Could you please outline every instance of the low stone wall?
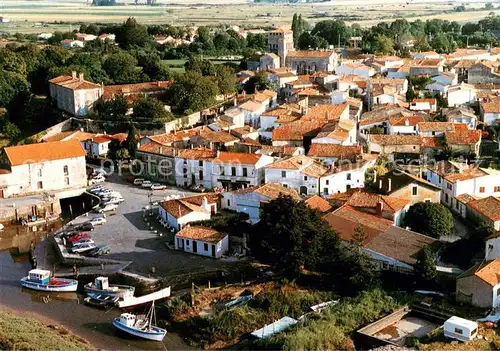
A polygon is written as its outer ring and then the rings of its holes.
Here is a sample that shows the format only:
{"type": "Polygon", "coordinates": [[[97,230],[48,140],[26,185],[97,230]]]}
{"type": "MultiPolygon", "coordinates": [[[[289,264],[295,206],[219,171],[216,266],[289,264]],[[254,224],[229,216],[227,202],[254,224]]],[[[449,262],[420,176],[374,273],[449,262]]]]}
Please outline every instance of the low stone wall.
{"type": "Polygon", "coordinates": [[[4,205],[0,206],[0,222],[4,222],[4,223],[16,221],[20,218],[35,215],[39,218],[45,218],[46,213],[52,213],[60,217],[61,212],[61,208],[60,203],[58,198],[53,200],[35,202],[31,204],[27,205],[18,205],[14,206],[10,205],[4,205]]]}
{"type": "Polygon", "coordinates": [[[197,112],[190,115],[178,118],[172,121],[165,123],[165,133],[169,133],[174,130],[187,129],[185,128],[191,127],[195,125],[200,122],[201,122],[201,112],[197,112]]]}

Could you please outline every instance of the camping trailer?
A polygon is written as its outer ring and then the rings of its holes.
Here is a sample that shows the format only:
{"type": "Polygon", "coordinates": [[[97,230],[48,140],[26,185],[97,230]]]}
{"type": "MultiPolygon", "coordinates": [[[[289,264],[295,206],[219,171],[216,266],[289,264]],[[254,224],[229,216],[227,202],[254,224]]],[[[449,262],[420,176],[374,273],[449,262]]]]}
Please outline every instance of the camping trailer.
{"type": "Polygon", "coordinates": [[[448,338],[452,338],[461,341],[465,342],[469,341],[473,339],[477,336],[478,330],[478,325],[476,322],[465,319],[455,316],[454,316],[447,320],[444,324],[444,336],[448,338]]]}

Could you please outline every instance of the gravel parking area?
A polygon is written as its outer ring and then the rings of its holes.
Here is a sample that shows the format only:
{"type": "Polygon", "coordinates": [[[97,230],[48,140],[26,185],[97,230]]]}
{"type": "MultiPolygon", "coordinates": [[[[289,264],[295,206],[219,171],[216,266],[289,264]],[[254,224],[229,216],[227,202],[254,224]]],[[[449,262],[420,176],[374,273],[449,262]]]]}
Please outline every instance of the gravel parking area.
{"type": "MultiPolygon", "coordinates": [[[[125,201],[120,204],[116,212],[106,213],[106,223],[99,226],[91,233],[96,244],[106,244],[110,246],[112,252],[104,257],[119,260],[124,260],[134,262],[126,269],[140,274],[147,275],[151,272],[151,266],[155,267],[154,276],[169,276],[208,271],[227,268],[231,263],[182,252],[167,248],[166,243],[173,235],[164,228],[159,226],[155,219],[156,211],[154,211],[154,216],[148,218],[150,225],[154,225],[158,233],[150,230],[143,217],[144,208],[148,203],[151,191],[128,183],[116,175],[109,177],[103,185],[121,193],[125,201]],[[163,234],[160,238],[159,233],[163,234]]],[[[163,199],[167,196],[176,195],[186,196],[193,194],[182,189],[170,187],[166,190],[154,191],[151,201],[158,201],[163,199]]],[[[90,212],[88,219],[92,218],[90,212]]]]}

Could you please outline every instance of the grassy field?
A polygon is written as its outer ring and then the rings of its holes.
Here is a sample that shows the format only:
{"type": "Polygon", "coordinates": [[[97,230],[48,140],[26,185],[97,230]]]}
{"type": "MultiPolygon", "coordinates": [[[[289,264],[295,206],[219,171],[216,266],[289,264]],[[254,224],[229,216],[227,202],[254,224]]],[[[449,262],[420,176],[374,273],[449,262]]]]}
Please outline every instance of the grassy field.
{"type": "MultiPolygon", "coordinates": [[[[187,60],[185,59],[173,59],[169,60],[163,60],[164,63],[168,66],[171,71],[180,73],[184,73],[185,71],[184,64],[185,64],[187,60]]],[[[217,60],[217,58],[211,57],[203,57],[213,62],[215,64],[222,64],[230,62],[238,64],[241,62],[236,60],[235,61],[231,61],[217,60]]]]}
{"type": "Polygon", "coordinates": [[[6,310],[0,310],[0,349],[5,350],[59,350],[63,351],[72,350],[93,350],[93,347],[84,340],[72,334],[62,326],[48,325],[34,318],[16,315],[6,310]]]}
{"type": "MultiPolygon", "coordinates": [[[[204,0],[200,1],[190,0],[159,0],[156,7],[130,5],[109,7],[91,7],[90,1],[72,0],[57,1],[53,0],[40,0],[36,1],[24,0],[3,0],[2,15],[10,18],[12,22],[0,24],[0,30],[12,32],[36,32],[74,29],[79,22],[121,22],[131,16],[136,17],[141,23],[165,23],[177,25],[196,25],[217,24],[247,26],[271,26],[290,25],[294,13],[301,13],[311,24],[326,19],[342,19],[350,23],[358,23],[364,27],[382,21],[391,21],[397,18],[419,19],[440,18],[462,22],[475,21],[488,15],[489,11],[470,11],[459,13],[453,12],[453,8],[459,4],[442,1],[419,1],[408,4],[404,1],[391,0],[359,1],[339,0],[341,1],[310,4],[257,4],[244,0],[204,0]],[[74,22],[73,28],[68,24],[54,24],[55,21],[74,22]],[[42,21],[45,26],[39,26],[42,21]]],[[[467,8],[482,8],[485,4],[466,4],[467,8]]],[[[134,2],[129,0],[124,3],[130,4],[134,2]]]]}

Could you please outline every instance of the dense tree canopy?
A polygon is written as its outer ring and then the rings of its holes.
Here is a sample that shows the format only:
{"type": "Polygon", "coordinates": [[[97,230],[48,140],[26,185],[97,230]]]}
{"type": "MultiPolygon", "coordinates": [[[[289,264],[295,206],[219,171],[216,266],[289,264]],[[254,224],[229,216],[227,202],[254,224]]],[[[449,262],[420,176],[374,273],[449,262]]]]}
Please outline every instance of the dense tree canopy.
{"type": "Polygon", "coordinates": [[[405,225],[409,226],[413,231],[436,238],[452,234],[454,225],[453,217],[449,209],[443,205],[438,203],[423,202],[419,202],[410,207],[405,217],[405,225]]]}
{"type": "Polygon", "coordinates": [[[170,112],[166,111],[163,103],[156,99],[151,97],[143,97],[133,103],[133,112],[132,117],[133,121],[147,129],[147,128],[151,129],[155,127],[160,127],[166,122],[173,120],[174,116],[170,112]]]}

